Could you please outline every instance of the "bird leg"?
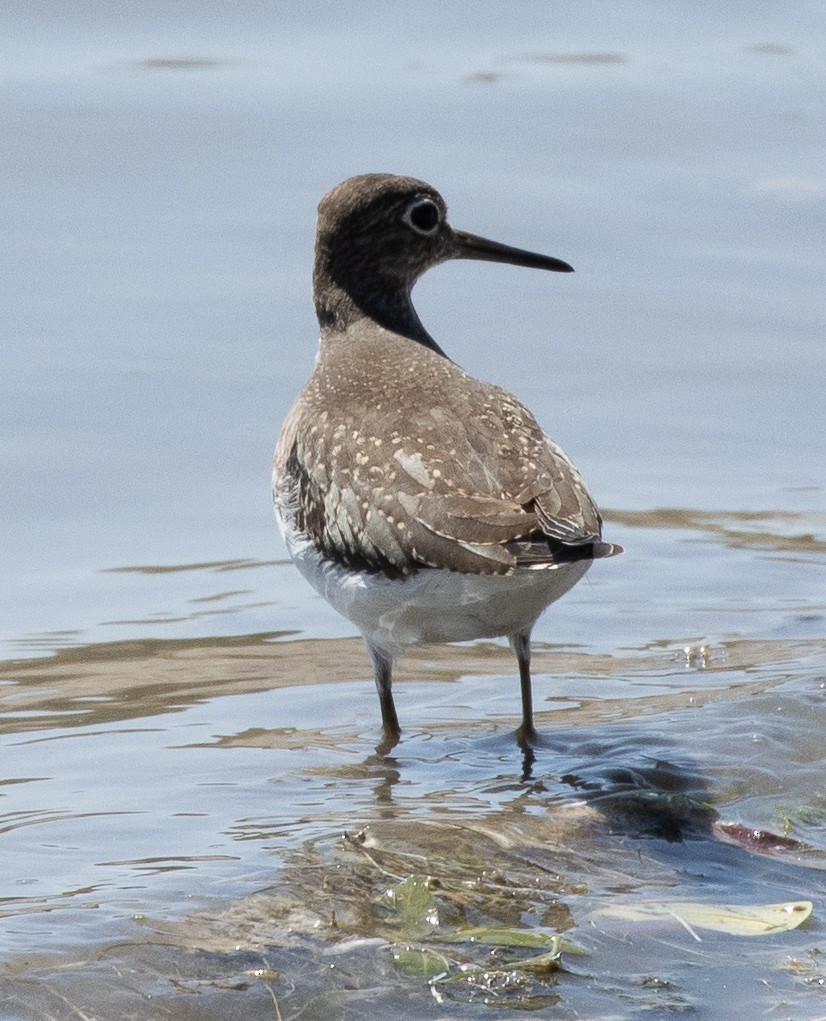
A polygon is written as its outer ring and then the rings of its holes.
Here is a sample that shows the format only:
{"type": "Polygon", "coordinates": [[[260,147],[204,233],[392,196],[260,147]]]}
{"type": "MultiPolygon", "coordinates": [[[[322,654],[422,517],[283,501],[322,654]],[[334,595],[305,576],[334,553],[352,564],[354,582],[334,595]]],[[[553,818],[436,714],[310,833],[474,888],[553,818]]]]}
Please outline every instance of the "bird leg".
{"type": "Polygon", "coordinates": [[[366,641],[368,651],[373,664],[374,678],[379,697],[382,720],[383,739],[380,747],[385,751],[389,751],[398,741],[401,731],[392,693],[392,679],[393,657],[366,641]]]}
{"type": "Polygon", "coordinates": [[[531,747],[539,742],[539,736],[535,728],[533,720],[533,710],[532,687],[530,668],[531,649],[530,644],[531,627],[526,630],[510,635],[509,642],[518,662],[522,705],[522,722],[517,731],[517,741],[523,749],[531,747]]]}

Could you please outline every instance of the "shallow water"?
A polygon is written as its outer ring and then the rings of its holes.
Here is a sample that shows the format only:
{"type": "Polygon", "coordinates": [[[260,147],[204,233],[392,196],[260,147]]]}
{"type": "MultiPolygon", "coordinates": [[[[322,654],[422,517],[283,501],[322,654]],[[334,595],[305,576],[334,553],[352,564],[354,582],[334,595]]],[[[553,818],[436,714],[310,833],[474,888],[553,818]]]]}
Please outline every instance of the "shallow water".
{"type": "MultiPolygon", "coordinates": [[[[4,370],[0,377],[2,570],[0,977],[2,1017],[478,1017],[529,1005],[546,1017],[759,1016],[810,1020],[823,1015],[824,694],[826,682],[826,366],[824,280],[824,19],[816,6],[784,11],[527,3],[514,12],[487,5],[341,8],[176,7],[85,4],[37,18],[23,5],[4,6],[0,116],[5,141],[4,370]],[[535,697],[544,744],[528,765],[512,738],[519,698],[510,652],[496,643],[422,650],[399,666],[397,701],[405,736],[389,758],[376,757],[378,708],[365,654],[352,629],[309,591],[286,559],[269,511],[268,462],[280,422],[310,368],[316,337],[308,288],[315,203],[347,174],[378,169],[417,174],[441,188],[457,226],[570,260],[578,272],[561,280],[506,267],[441,266],[416,287],[417,308],[433,334],[466,369],[514,389],[581,467],[625,556],[596,566],[536,627],[535,697]],[[589,956],[562,955],[567,971],[509,987],[458,982],[436,990],[393,960],[400,946],[432,947],[458,920],[568,934],[589,956]],[[753,938],[606,919],[601,907],[653,898],[744,904],[812,900],[814,914],[794,931],[753,938]],[[387,916],[386,888],[420,873],[438,879],[433,932],[387,916]],[[720,822],[736,822],[800,842],[768,854],[722,842],[720,822]]],[[[493,964],[519,952],[464,943],[443,951],[452,962],[493,964]]]]}

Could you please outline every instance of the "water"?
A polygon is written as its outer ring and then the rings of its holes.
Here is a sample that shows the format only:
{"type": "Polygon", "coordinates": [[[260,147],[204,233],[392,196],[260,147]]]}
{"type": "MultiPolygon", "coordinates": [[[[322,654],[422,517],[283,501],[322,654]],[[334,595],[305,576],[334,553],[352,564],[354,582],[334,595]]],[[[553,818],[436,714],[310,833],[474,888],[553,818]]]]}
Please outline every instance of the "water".
{"type": "MultiPolygon", "coordinates": [[[[246,1017],[301,1016],[433,1016],[433,994],[391,963],[394,935],[372,910],[404,853],[443,878],[445,918],[457,909],[451,885],[470,881],[448,850],[465,840],[515,884],[534,883],[518,922],[558,928],[560,904],[589,953],[552,987],[531,988],[543,1017],[667,1016],[689,1007],[700,1017],[819,1017],[822,948],[823,753],[826,613],[824,199],[825,20],[815,4],[784,9],[581,4],[359,6],[176,6],[88,3],[41,12],[6,3],[2,39],[4,370],[0,375],[2,642],[0,935],[4,1017],[151,1016],[246,1017]],[[511,737],[519,702],[510,654],[496,644],[420,651],[400,668],[397,701],[405,736],[391,760],[376,760],[378,708],[366,658],[350,627],[308,590],[286,559],[270,513],[267,469],[280,422],[311,367],[316,333],[308,288],[316,201],[338,179],[371,169],[416,174],[443,191],[457,227],[569,260],[578,272],[564,278],[469,263],[441,266],[416,286],[416,304],[429,330],[464,368],[514,390],[580,465],[625,556],[596,567],[537,627],[536,701],[544,737],[529,776],[511,737]],[[619,932],[595,914],[603,903],[652,891],[726,904],[812,900],[815,913],[799,930],[757,940],[647,928],[619,932]],[[813,850],[772,858],[722,844],[705,814],[791,836],[813,850]],[[681,844],[615,795],[622,777],[677,797],[681,844]],[[376,872],[339,838],[367,826],[377,834],[376,872]],[[326,928],[332,902],[342,922],[337,936],[326,928]]],[[[440,1017],[491,1013],[470,995],[443,999],[440,1017]]],[[[502,914],[480,893],[479,918],[502,914]]]]}

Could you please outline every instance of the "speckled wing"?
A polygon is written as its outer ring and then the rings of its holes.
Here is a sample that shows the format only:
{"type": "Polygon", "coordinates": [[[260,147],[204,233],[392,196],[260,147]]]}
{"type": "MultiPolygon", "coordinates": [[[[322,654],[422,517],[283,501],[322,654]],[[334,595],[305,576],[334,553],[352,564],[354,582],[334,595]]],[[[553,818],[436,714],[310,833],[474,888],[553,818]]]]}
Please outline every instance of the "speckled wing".
{"type": "Polygon", "coordinates": [[[323,428],[327,423],[327,411],[316,413],[312,401],[312,388],[308,387],[286,419],[277,445],[273,465],[273,496],[276,510],[286,534],[292,535],[295,541],[307,540],[330,561],[351,569],[385,574],[389,577],[400,577],[411,572],[410,538],[398,527],[399,501],[375,482],[357,461],[361,451],[358,440],[368,435],[355,429],[352,421],[341,424],[353,444],[335,442],[345,434],[334,427],[332,433],[323,428]]]}
{"type": "Polygon", "coordinates": [[[544,450],[532,449],[526,465],[535,477],[525,485],[523,467],[506,458],[503,462],[487,461],[492,478],[500,487],[500,496],[458,496],[433,494],[422,499],[417,509],[415,534],[420,553],[439,566],[451,566],[459,556],[465,564],[469,554],[475,559],[475,569],[480,573],[510,573],[518,567],[554,567],[574,560],[599,558],[619,552],[619,547],[601,541],[601,519],[576,468],[558,447],[543,436],[544,450]],[[421,528],[429,534],[422,538],[421,528]]]}
{"type": "Polygon", "coordinates": [[[547,452],[542,463],[542,469],[531,493],[520,493],[520,499],[527,497],[532,501],[538,524],[543,534],[566,544],[575,545],[594,542],[600,539],[602,522],[598,511],[577,468],[557,445],[548,436],[543,436],[547,452]]]}
{"type": "Polygon", "coordinates": [[[304,400],[303,423],[297,421],[298,404],[285,424],[275,457],[275,498],[283,513],[290,513],[295,530],[307,536],[330,559],[354,569],[403,576],[420,565],[474,574],[509,574],[521,567],[553,567],[572,560],[610,555],[620,549],[600,541],[601,520],[577,470],[561,450],[547,439],[529,412],[507,392],[483,384],[484,407],[475,414],[451,414],[443,408],[401,412],[394,423],[383,416],[383,435],[380,443],[370,409],[334,424],[325,419],[326,410],[312,416],[312,399],[304,400]]]}
{"type": "Polygon", "coordinates": [[[465,562],[469,552],[477,559],[477,570],[509,573],[519,566],[554,566],[573,559],[608,555],[613,546],[601,543],[601,518],[577,469],[561,449],[545,435],[529,410],[507,390],[475,380],[466,380],[467,403],[453,419],[445,410],[440,411],[439,438],[431,445],[443,455],[423,458],[440,480],[453,484],[451,493],[437,485],[422,501],[414,518],[429,534],[430,542],[417,533],[418,553],[449,567],[458,554],[465,562]],[[458,547],[451,556],[443,541],[450,540],[458,547]],[[455,456],[445,459],[444,451],[455,456]]]}

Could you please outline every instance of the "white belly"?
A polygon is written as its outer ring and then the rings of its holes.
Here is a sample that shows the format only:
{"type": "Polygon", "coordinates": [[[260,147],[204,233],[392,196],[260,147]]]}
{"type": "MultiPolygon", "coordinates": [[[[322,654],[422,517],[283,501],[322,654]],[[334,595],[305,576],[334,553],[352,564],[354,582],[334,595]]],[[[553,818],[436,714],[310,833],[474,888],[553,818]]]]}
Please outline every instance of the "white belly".
{"type": "Polygon", "coordinates": [[[289,551],[301,573],[332,606],[355,625],[369,642],[394,657],[412,646],[507,636],[529,629],[547,606],[566,593],[588,570],[592,561],[582,560],[554,568],[526,569],[509,576],[468,575],[427,567],[403,580],[390,580],[380,575],[345,570],[322,558],[310,543],[285,535],[289,551]]]}

